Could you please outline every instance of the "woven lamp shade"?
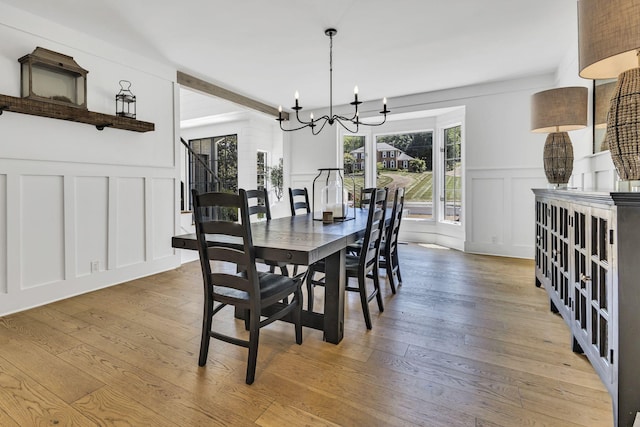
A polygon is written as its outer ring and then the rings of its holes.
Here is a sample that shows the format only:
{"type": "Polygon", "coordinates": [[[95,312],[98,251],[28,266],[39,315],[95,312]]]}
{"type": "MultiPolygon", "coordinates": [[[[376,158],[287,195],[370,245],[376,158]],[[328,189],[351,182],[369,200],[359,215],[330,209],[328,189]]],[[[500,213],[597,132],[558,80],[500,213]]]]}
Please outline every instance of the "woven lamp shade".
{"type": "Polygon", "coordinates": [[[637,51],[640,46],[640,1],[632,0],[578,0],[579,57],[580,76],[584,78],[600,79],[617,77],[618,81],[611,99],[607,123],[606,139],[614,165],[621,180],[640,180],[640,69],[638,65],[637,51]]]}
{"type": "Polygon", "coordinates": [[[544,132],[549,133],[545,143],[543,156],[545,173],[550,184],[563,185],[568,182],[573,170],[573,148],[567,132],[586,127],[587,123],[588,91],[586,87],[563,87],[537,93],[532,96],[531,111],[531,131],[536,132],[544,132]]]}

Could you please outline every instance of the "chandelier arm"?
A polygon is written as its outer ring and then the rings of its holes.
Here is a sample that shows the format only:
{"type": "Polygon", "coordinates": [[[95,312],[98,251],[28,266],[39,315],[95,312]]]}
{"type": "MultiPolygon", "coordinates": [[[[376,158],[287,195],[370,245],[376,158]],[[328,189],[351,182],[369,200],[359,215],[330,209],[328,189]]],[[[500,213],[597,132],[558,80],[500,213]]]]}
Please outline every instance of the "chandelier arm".
{"type": "Polygon", "coordinates": [[[301,120],[299,116],[299,111],[301,110],[296,110],[296,118],[298,122],[306,125],[309,126],[314,122],[312,121],[307,121],[301,120]]]}
{"type": "Polygon", "coordinates": [[[347,122],[352,123],[356,125],[355,130],[349,128],[340,118],[336,116],[335,121],[336,122],[346,130],[351,133],[357,133],[359,129],[359,123],[348,120],[346,120],[347,122]]]}
{"type": "Polygon", "coordinates": [[[300,130],[312,126],[309,124],[305,124],[301,126],[296,128],[286,129],[282,126],[282,122],[281,121],[280,126],[281,130],[288,132],[300,130]]]}
{"type": "MultiPolygon", "coordinates": [[[[313,135],[315,136],[319,134],[328,122],[328,119],[325,119],[320,127],[317,131],[314,131],[314,127],[318,126],[317,125],[313,127],[312,128],[311,130],[313,135]]],[[[322,118],[326,117],[328,116],[325,116],[322,118]]]]}
{"type": "Polygon", "coordinates": [[[386,121],[386,115],[385,115],[382,122],[376,123],[368,123],[360,121],[357,122],[358,124],[368,126],[378,126],[383,125],[386,121]]]}

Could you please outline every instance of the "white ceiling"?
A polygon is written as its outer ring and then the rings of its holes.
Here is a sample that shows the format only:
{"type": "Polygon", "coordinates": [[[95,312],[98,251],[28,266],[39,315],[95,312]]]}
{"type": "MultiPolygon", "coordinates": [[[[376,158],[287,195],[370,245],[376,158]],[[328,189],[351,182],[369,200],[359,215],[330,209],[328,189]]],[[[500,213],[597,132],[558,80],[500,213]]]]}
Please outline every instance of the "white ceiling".
{"type": "MultiPolygon", "coordinates": [[[[150,58],[173,64],[178,69],[273,106],[292,107],[294,90],[300,91],[300,104],[311,109],[329,105],[328,85],[329,39],[324,33],[325,28],[334,27],[339,31],[334,40],[334,105],[351,102],[354,85],[359,85],[359,98],[365,101],[527,76],[554,71],[576,40],[576,0],[226,0],[0,0],[5,3],[132,50],[150,58]]],[[[234,109],[227,103],[222,109],[234,109]]]]}

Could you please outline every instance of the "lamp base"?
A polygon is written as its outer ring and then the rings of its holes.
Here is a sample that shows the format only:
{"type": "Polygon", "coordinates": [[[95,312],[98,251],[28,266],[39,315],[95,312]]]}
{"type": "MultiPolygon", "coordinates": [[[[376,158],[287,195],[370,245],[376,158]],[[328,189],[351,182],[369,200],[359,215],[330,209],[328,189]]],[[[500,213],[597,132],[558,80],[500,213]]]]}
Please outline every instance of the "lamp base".
{"type": "Polygon", "coordinates": [[[621,180],[626,181],[640,180],[640,142],[638,138],[640,131],[640,68],[634,68],[620,74],[611,100],[607,124],[607,140],[612,160],[621,180]]]}
{"type": "Polygon", "coordinates": [[[544,145],[544,152],[543,156],[545,173],[549,183],[555,185],[564,185],[565,189],[573,170],[573,148],[569,136],[567,132],[555,132],[549,134],[544,145]]]}

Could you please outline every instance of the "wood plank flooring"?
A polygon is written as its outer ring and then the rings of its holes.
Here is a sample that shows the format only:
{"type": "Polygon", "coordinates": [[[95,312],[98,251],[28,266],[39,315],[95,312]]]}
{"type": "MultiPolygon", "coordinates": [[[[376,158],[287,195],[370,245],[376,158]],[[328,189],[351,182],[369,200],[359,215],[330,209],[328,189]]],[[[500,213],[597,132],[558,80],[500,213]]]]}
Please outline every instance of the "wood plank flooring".
{"type": "MultiPolygon", "coordinates": [[[[350,292],[347,296],[344,340],[339,346],[323,342],[321,332],[304,328],[304,344],[296,346],[293,326],[277,322],[262,330],[255,384],[245,385],[246,349],[212,340],[207,367],[197,367],[201,319],[202,279],[197,261],[178,269],[0,318],[0,426],[237,426],[410,426],[612,426],[611,399],[586,358],[571,352],[569,330],[560,317],[551,313],[544,289],[535,288],[533,261],[465,254],[456,251],[410,244],[399,247],[404,282],[394,297],[383,280],[385,311],[380,314],[372,301],[373,331],[365,328],[358,297],[350,292]]],[[[245,335],[243,323],[234,319],[230,310],[219,314],[219,329],[245,335]]]]}

